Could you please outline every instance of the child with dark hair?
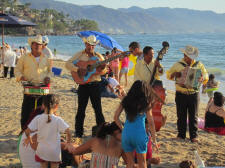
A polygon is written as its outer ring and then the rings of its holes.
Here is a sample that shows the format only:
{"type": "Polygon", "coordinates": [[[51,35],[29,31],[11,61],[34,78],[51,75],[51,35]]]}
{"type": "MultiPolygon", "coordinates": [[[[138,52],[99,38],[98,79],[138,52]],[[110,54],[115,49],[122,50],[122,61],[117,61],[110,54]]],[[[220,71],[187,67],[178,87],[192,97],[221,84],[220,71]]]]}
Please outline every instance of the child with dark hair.
{"type": "Polygon", "coordinates": [[[28,145],[30,143],[32,146],[32,139],[30,135],[33,132],[37,132],[37,141],[38,143],[35,157],[35,161],[40,162],[42,168],[47,168],[48,164],[49,161],[51,165],[51,167],[58,167],[58,166],[61,161],[61,153],[60,136],[60,132],[65,132],[67,135],[67,142],[70,143],[71,134],[70,133],[69,127],[64,121],[61,117],[56,116],[55,113],[57,111],[59,103],[59,97],[53,94],[49,94],[44,97],[43,101],[44,113],[35,117],[28,126],[28,127],[25,131],[27,138],[24,142],[24,145],[28,145]]]}
{"type": "MultiPolygon", "coordinates": [[[[121,138],[121,130],[117,125],[115,122],[109,123],[106,122],[99,126],[96,137],[92,138],[83,144],[76,148],[68,143],[67,148],[71,154],[78,155],[83,154],[91,152],[91,159],[89,163],[89,168],[113,168],[118,166],[119,160],[122,155],[124,159],[124,153],[121,147],[120,136],[121,138]]],[[[83,163],[86,165],[87,162],[83,163]]],[[[78,166],[81,166],[82,168],[82,164],[78,166]]]]}
{"type": "Polygon", "coordinates": [[[214,89],[217,88],[219,83],[216,81],[215,80],[215,75],[214,74],[210,74],[209,77],[209,79],[206,85],[203,85],[203,92],[207,92],[209,99],[209,101],[207,102],[209,102],[213,99],[214,89]]]}
{"type": "Polygon", "coordinates": [[[149,139],[145,127],[145,119],[147,118],[148,123],[150,127],[150,129],[152,136],[153,145],[158,148],[157,141],[156,143],[155,128],[154,123],[151,111],[154,101],[155,96],[152,87],[144,81],[136,80],[127,94],[123,99],[120,105],[116,111],[114,117],[116,123],[122,130],[122,126],[119,117],[124,108],[126,115],[126,120],[122,134],[122,147],[126,155],[127,159],[127,167],[134,167],[134,160],[133,151],[136,150],[137,154],[137,161],[139,167],[147,167],[146,158],[147,146],[149,139]]]}
{"type": "Polygon", "coordinates": [[[98,128],[96,136],[98,138],[105,139],[107,135],[113,135],[114,132],[117,131],[121,132],[121,130],[117,125],[115,122],[110,123],[106,122],[104,123],[98,128]]]}

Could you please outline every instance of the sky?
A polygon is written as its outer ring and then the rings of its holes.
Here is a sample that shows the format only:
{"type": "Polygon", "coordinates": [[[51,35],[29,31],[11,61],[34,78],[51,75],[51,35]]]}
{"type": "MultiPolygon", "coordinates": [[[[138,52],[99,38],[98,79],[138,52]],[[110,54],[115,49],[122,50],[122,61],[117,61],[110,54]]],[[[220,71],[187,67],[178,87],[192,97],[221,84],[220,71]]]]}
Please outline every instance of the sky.
{"type": "Polygon", "coordinates": [[[161,7],[180,8],[184,8],[200,10],[209,10],[213,11],[217,13],[225,13],[225,0],[56,0],[58,1],[62,1],[72,3],[79,5],[101,5],[107,7],[116,9],[119,8],[128,8],[132,6],[137,6],[143,8],[161,7]]]}

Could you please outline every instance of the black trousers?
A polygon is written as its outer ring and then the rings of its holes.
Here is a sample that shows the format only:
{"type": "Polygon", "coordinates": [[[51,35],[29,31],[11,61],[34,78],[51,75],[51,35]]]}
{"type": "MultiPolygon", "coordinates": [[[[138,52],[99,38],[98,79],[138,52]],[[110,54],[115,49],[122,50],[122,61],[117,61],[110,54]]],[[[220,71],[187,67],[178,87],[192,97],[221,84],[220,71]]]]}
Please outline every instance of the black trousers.
{"type": "Polygon", "coordinates": [[[188,94],[183,94],[179,92],[176,92],[175,103],[176,101],[177,115],[177,123],[178,133],[178,137],[182,138],[186,138],[187,120],[187,116],[188,114],[189,126],[189,131],[190,139],[196,138],[197,137],[198,125],[197,120],[198,122],[198,107],[200,98],[198,93],[187,95],[188,94]]]}
{"type": "Polygon", "coordinates": [[[37,96],[35,97],[30,95],[26,95],[24,94],[23,102],[22,104],[21,119],[21,127],[22,131],[25,125],[26,125],[31,113],[34,109],[35,105],[35,101],[37,98],[37,107],[42,105],[42,102],[43,96],[37,96]]]}
{"type": "MultiPolygon", "coordinates": [[[[7,76],[9,67],[4,66],[4,78],[8,77],[7,76]]],[[[14,67],[11,67],[10,70],[10,78],[14,77],[14,67]]]]}
{"type": "Polygon", "coordinates": [[[90,96],[91,103],[95,113],[96,121],[97,125],[99,125],[106,121],[105,120],[103,114],[102,115],[101,99],[99,87],[99,82],[97,82],[95,83],[87,84],[83,85],[79,85],[78,90],[78,108],[75,120],[75,131],[76,137],[82,137],[83,133],[83,127],[85,116],[85,112],[88,102],[90,96]]]}

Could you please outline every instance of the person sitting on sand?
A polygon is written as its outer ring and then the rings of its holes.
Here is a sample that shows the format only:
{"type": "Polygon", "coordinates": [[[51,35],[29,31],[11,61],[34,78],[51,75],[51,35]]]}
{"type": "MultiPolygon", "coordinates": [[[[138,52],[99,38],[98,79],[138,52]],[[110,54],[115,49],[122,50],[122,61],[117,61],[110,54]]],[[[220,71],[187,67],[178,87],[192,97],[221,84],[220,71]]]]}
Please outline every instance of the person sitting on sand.
{"type": "Polygon", "coordinates": [[[114,93],[114,90],[110,84],[109,83],[108,79],[104,77],[101,77],[101,81],[99,86],[101,94],[101,97],[106,97],[115,98],[119,97],[114,93]]]}
{"type": "Polygon", "coordinates": [[[87,153],[91,152],[92,156],[89,165],[90,163],[90,168],[101,168],[99,167],[105,168],[109,167],[113,168],[118,166],[120,156],[122,156],[126,161],[124,153],[122,149],[120,140],[121,134],[121,130],[117,125],[115,122],[109,123],[105,122],[99,127],[97,132],[96,137],[92,138],[85,143],[76,148],[70,144],[67,144],[67,147],[68,151],[75,155],[78,155],[87,153]]]}
{"type": "Polygon", "coordinates": [[[222,93],[218,92],[215,92],[214,95],[213,100],[211,100],[208,104],[207,109],[206,107],[205,122],[205,130],[209,132],[214,132],[220,135],[225,135],[225,112],[224,105],[225,99],[222,93]]]}
{"type": "Polygon", "coordinates": [[[115,78],[114,74],[113,73],[112,71],[111,73],[109,73],[108,77],[109,85],[113,88],[113,92],[115,92],[120,99],[121,97],[125,96],[126,93],[124,89],[122,88],[125,88],[121,85],[119,83],[115,78]]]}
{"type": "Polygon", "coordinates": [[[105,97],[118,98],[123,98],[121,97],[125,96],[126,92],[124,91],[123,86],[122,87],[119,83],[114,77],[114,76],[112,72],[108,75],[110,77],[106,78],[102,76],[101,78],[102,80],[101,79],[100,85],[101,97],[105,97]]]}
{"type": "Polygon", "coordinates": [[[49,161],[51,165],[51,167],[58,167],[58,166],[61,161],[61,155],[60,136],[60,132],[65,132],[67,135],[67,143],[70,143],[71,136],[70,132],[69,127],[64,121],[63,119],[55,115],[54,115],[58,108],[59,101],[59,97],[53,94],[48,94],[50,95],[45,96],[43,101],[43,105],[45,110],[44,114],[39,115],[34,118],[28,126],[28,127],[25,131],[25,133],[27,137],[27,139],[25,139],[24,144],[26,146],[29,144],[33,144],[32,138],[31,138],[30,134],[33,132],[37,132],[37,141],[38,143],[36,151],[35,160],[40,163],[42,168],[47,168],[48,164],[49,161]]]}

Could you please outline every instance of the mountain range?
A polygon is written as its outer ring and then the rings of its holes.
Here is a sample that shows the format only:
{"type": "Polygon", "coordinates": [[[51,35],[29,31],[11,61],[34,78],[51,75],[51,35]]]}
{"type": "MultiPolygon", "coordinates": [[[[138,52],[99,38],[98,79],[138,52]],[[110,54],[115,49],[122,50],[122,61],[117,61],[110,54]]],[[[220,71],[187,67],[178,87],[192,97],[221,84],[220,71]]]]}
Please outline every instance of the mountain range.
{"type": "Polygon", "coordinates": [[[95,20],[99,24],[99,28],[104,32],[109,33],[116,33],[120,34],[125,33],[129,33],[133,34],[140,33],[153,33],[157,34],[172,33],[218,33],[225,32],[225,14],[219,14],[212,11],[201,11],[182,8],[168,8],[164,7],[154,8],[145,9],[134,6],[135,7],[114,9],[109,8],[99,5],[95,5],[81,6],[69,3],[59,1],[51,0],[20,0],[21,3],[31,3],[31,8],[42,9],[48,8],[57,10],[62,12],[65,14],[69,14],[71,18],[75,19],[79,19],[83,18],[86,19],[95,20]]]}

